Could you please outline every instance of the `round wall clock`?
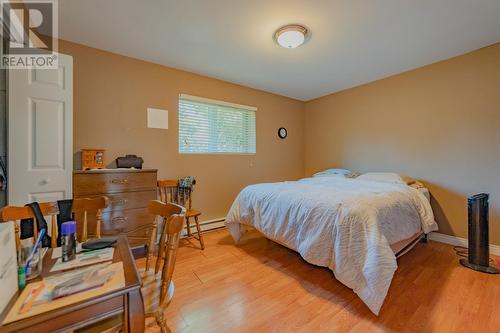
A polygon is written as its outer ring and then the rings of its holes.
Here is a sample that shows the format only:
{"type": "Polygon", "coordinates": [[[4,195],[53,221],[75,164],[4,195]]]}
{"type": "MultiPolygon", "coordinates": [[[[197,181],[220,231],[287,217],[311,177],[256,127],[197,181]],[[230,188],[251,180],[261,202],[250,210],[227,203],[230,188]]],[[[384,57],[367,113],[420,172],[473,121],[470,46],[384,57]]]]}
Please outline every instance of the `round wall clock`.
{"type": "Polygon", "coordinates": [[[280,139],[285,139],[287,136],[287,132],[286,128],[282,127],[278,129],[278,135],[280,139]]]}

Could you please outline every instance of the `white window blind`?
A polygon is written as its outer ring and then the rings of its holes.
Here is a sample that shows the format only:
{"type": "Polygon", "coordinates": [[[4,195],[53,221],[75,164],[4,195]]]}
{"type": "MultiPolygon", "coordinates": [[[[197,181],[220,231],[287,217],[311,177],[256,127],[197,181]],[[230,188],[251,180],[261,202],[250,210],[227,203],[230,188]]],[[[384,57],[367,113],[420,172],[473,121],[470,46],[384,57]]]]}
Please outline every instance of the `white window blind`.
{"type": "Polygon", "coordinates": [[[256,154],[256,108],[181,94],[179,98],[179,108],[178,112],[179,124],[179,153],[194,154],[256,154]]]}

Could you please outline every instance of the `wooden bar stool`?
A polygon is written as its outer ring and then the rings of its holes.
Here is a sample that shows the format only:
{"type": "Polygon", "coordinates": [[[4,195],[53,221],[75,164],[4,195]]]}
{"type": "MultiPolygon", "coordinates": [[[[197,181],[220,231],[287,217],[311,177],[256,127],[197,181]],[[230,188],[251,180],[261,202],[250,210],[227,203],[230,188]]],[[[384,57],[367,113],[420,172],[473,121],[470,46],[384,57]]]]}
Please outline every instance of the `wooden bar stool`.
{"type": "Polygon", "coordinates": [[[165,203],[172,202],[182,206],[186,208],[186,212],[185,216],[187,231],[189,237],[193,236],[195,238],[199,241],[202,250],[205,248],[198,217],[201,215],[201,212],[192,208],[192,188],[180,188],[177,180],[158,180],[157,184],[158,186],[158,190],[159,200],[165,203]],[[195,224],[197,231],[197,235],[192,235],[190,225],[190,218],[194,219],[195,224]]]}

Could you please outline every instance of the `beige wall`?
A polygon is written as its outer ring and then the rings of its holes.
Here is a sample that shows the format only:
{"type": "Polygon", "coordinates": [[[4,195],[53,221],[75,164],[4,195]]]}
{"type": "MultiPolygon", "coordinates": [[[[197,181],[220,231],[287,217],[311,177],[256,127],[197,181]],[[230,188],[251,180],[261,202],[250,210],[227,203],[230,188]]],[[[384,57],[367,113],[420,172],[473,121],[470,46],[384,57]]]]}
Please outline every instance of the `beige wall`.
{"type": "Polygon", "coordinates": [[[158,168],[160,178],[176,178],[187,175],[194,175],[198,182],[194,197],[194,205],[203,212],[202,220],[224,217],[238,192],[248,184],[300,178],[304,173],[303,158],[303,103],[295,100],[162,66],[67,42],[61,41],[59,47],[60,52],[73,56],[74,66],[74,151],[78,152],[84,147],[107,149],[107,159],[111,162],[117,157],[130,153],[142,156],[145,161],[144,168],[158,168]],[[178,130],[177,107],[179,93],[184,93],[257,107],[257,155],[182,155],[178,153],[178,130]],[[146,129],[146,107],[163,108],[169,110],[169,130],[146,129]],[[277,129],[282,126],[288,127],[288,137],[285,141],[277,137],[277,129]]]}
{"type": "Polygon", "coordinates": [[[413,176],[424,181],[433,195],[433,207],[442,232],[463,237],[467,235],[466,197],[479,192],[490,192],[490,240],[500,246],[500,178],[497,171],[500,165],[500,44],[495,45],[455,58],[304,103],[291,99],[158,65],[67,42],[60,41],[60,51],[74,57],[74,151],[79,152],[82,147],[101,147],[108,150],[108,162],[129,152],[144,157],[146,168],[158,168],[160,178],[176,178],[186,175],[194,175],[198,181],[195,197],[196,206],[204,212],[203,220],[224,217],[234,197],[247,184],[298,178],[328,167],[344,167],[362,171],[392,171],[413,176]],[[177,102],[179,92],[258,107],[257,116],[257,155],[182,155],[177,152],[177,102]],[[146,129],[146,107],[169,109],[169,130],[146,129]],[[289,137],[285,140],[277,139],[276,130],[282,126],[288,127],[289,137]]]}
{"type": "Polygon", "coordinates": [[[433,197],[432,205],[442,233],[467,237],[467,196],[481,192],[490,192],[490,241],[500,246],[500,43],[489,47],[461,56],[365,85],[323,97],[306,103],[305,108],[305,163],[306,175],[319,170],[332,167],[344,167],[361,171],[392,171],[413,176],[424,181],[429,187],[433,197]]]}

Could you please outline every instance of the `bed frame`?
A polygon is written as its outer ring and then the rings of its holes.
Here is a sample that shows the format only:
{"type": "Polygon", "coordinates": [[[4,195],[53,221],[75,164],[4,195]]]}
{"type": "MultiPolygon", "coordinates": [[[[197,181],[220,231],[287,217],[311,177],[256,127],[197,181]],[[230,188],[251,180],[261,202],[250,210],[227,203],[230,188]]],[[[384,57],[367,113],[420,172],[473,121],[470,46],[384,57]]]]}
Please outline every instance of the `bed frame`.
{"type": "MultiPolygon", "coordinates": [[[[421,229],[418,233],[411,237],[391,245],[391,250],[392,248],[397,260],[402,256],[410,251],[420,242],[427,243],[427,235],[421,229]]],[[[268,237],[264,235],[263,236],[267,239],[288,248],[286,245],[279,241],[268,237]]],[[[251,230],[257,230],[249,225],[240,224],[240,227],[246,228],[246,231],[251,230]]]]}
{"type": "Polygon", "coordinates": [[[396,256],[396,258],[399,258],[408,252],[416,246],[419,242],[423,242],[426,243],[427,241],[427,235],[422,231],[420,231],[420,232],[413,236],[409,238],[392,245],[391,246],[396,256]]]}

